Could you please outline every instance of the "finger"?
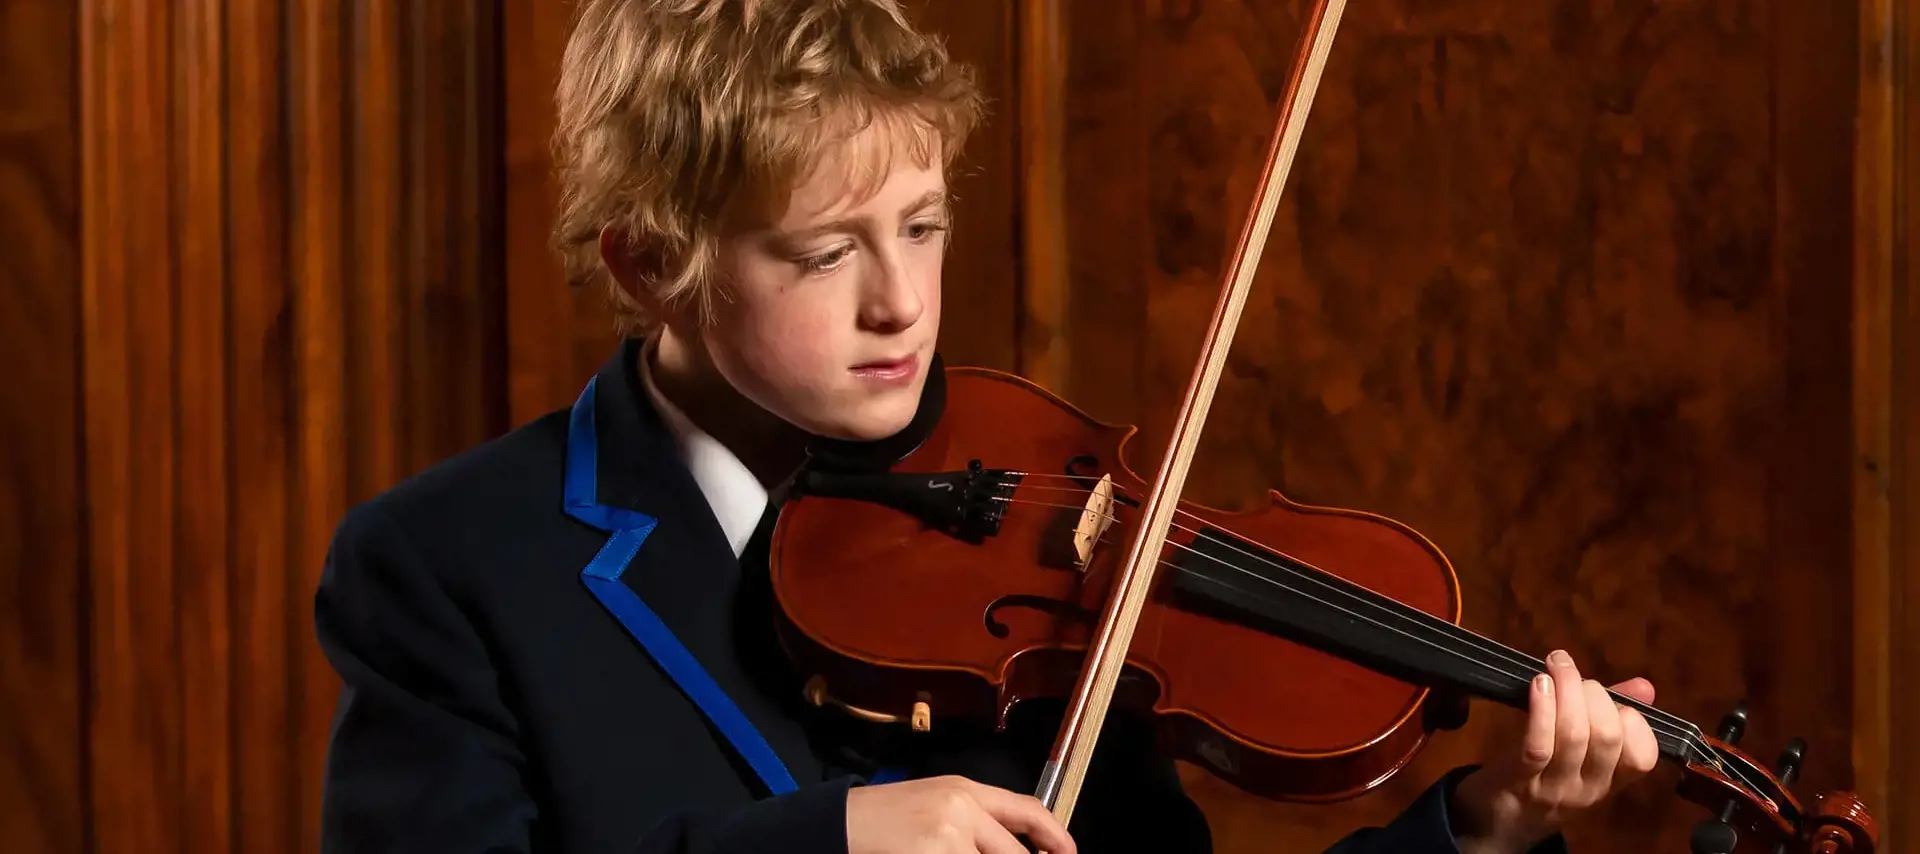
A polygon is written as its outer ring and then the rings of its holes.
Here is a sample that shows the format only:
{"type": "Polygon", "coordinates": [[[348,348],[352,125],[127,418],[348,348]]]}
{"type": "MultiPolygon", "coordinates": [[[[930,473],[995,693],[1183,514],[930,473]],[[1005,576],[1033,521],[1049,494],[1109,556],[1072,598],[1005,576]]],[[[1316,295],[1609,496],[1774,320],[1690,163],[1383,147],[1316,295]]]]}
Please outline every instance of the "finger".
{"type": "Polygon", "coordinates": [[[1586,760],[1583,766],[1583,777],[1590,784],[1606,785],[1611,779],[1622,752],[1623,733],[1618,706],[1607,689],[1595,680],[1589,679],[1582,682],[1589,719],[1589,742],[1586,760]]]}
{"type": "Polygon", "coordinates": [[[1623,735],[1621,766],[1635,776],[1646,774],[1656,766],[1659,757],[1657,741],[1648,722],[1640,712],[1631,708],[1623,708],[1620,713],[1623,735]]]}
{"type": "Polygon", "coordinates": [[[1051,854],[1074,854],[1075,846],[1070,836],[1054,815],[1036,798],[983,784],[974,784],[975,800],[997,823],[1011,833],[1026,835],[1039,850],[1051,854]]]}
{"type": "Polygon", "coordinates": [[[1554,696],[1554,680],[1550,675],[1542,673],[1534,678],[1530,691],[1528,716],[1521,752],[1522,779],[1532,779],[1545,771],[1555,752],[1556,718],[1556,702],[1554,696]]]}
{"type": "MultiPolygon", "coordinates": [[[[976,826],[974,845],[979,854],[1029,854],[1028,849],[1009,831],[994,821],[982,819],[976,826]]],[[[1045,854],[1052,854],[1046,846],[1042,845],[1038,849],[1045,854]]]]}
{"type": "Polygon", "coordinates": [[[1654,702],[1656,693],[1654,687],[1650,681],[1644,678],[1638,677],[1612,685],[1614,691],[1645,704],[1650,704],[1654,702]]]}
{"type": "Polygon", "coordinates": [[[1543,776],[1550,785],[1570,786],[1578,782],[1588,749],[1589,723],[1582,677],[1570,656],[1563,651],[1556,651],[1548,658],[1548,669],[1554,680],[1554,691],[1557,703],[1554,755],[1543,776]]]}

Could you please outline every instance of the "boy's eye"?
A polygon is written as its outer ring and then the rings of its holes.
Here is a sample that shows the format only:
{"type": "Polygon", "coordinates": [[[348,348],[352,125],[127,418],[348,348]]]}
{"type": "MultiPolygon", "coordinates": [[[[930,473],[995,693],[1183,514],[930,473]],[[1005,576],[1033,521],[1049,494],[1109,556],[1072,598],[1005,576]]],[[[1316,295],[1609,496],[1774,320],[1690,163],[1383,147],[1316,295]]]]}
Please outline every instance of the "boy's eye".
{"type": "Polygon", "coordinates": [[[938,233],[946,230],[946,224],[939,222],[912,223],[908,228],[909,238],[917,242],[927,240],[932,238],[938,233]]]}
{"type": "Polygon", "coordinates": [[[802,260],[802,266],[810,272],[826,272],[836,268],[843,263],[852,250],[851,246],[844,245],[824,253],[808,257],[802,260]]]}

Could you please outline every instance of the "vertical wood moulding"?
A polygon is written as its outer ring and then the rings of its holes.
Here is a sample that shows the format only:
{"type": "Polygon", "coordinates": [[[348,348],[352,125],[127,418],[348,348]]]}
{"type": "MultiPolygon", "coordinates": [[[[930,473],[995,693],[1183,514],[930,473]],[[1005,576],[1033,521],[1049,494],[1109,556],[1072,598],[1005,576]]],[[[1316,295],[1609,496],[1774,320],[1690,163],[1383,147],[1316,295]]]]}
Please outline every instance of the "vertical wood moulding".
{"type": "Polygon", "coordinates": [[[228,187],[231,199],[229,240],[232,453],[233,633],[235,640],[235,790],[238,794],[233,845],[235,851],[296,851],[301,787],[295,775],[292,699],[296,682],[293,638],[306,634],[303,600],[290,580],[303,558],[291,536],[290,499],[293,486],[293,350],[288,243],[290,171],[287,126],[288,23],[283,0],[238,0],[228,5],[228,187]]]}
{"type": "Polygon", "coordinates": [[[1894,817],[1887,835],[1896,851],[1920,851],[1914,828],[1920,814],[1920,739],[1915,734],[1920,718],[1920,626],[1913,617],[1920,598],[1920,309],[1910,248],[1920,234],[1914,211],[1920,192],[1920,128],[1913,120],[1915,66],[1913,33],[1920,16],[1920,1],[1899,0],[1891,5],[1885,40],[1891,92],[1890,172],[1883,183],[1892,189],[1889,275],[1884,279],[1886,292],[1876,298],[1885,319],[1876,325],[1882,339],[1881,352],[1875,353],[1883,378],[1886,441],[1882,482],[1886,493],[1885,570],[1890,591],[1883,603],[1887,632],[1883,633],[1886,730],[1890,748],[1884,752],[1888,779],[1885,805],[1878,807],[1878,815],[1894,817]]]}
{"type": "Polygon", "coordinates": [[[1906,274],[1904,225],[1909,197],[1904,167],[1907,151],[1901,81],[1908,72],[1902,30],[1907,24],[1906,0],[1863,0],[1859,7],[1859,94],[1856,133],[1853,318],[1853,384],[1854,668],[1854,785],[1881,822],[1884,842],[1893,843],[1903,829],[1901,750],[1893,677],[1900,659],[1895,636],[1901,630],[1901,585],[1894,574],[1896,447],[1894,297],[1906,274]]]}
{"type": "Polygon", "coordinates": [[[572,319],[577,292],[567,287],[561,263],[549,247],[558,196],[548,144],[555,120],[553,94],[567,33],[568,16],[553,14],[545,0],[504,0],[501,4],[500,56],[513,58],[499,66],[504,110],[502,154],[504,161],[504,327],[507,418],[515,427],[571,400],[573,367],[572,319]]]}
{"type": "Polygon", "coordinates": [[[501,2],[462,5],[472,17],[471,35],[466,42],[468,102],[473,107],[463,131],[469,147],[467,204],[475,213],[472,227],[474,276],[478,299],[473,338],[477,341],[478,361],[462,369],[480,382],[476,431],[467,435],[468,445],[503,433],[511,428],[507,376],[505,230],[504,101],[504,63],[501,2]]]}
{"type": "Polygon", "coordinates": [[[502,96],[493,81],[498,49],[490,11],[468,4],[412,6],[408,43],[409,71],[405,136],[411,159],[407,186],[411,271],[404,288],[407,346],[392,381],[405,406],[404,473],[410,473],[496,436],[505,426],[505,383],[493,353],[505,349],[487,336],[499,325],[501,294],[496,222],[501,218],[490,189],[498,180],[497,144],[490,140],[492,103],[502,96]]]}
{"type": "Polygon", "coordinates": [[[405,396],[392,380],[401,364],[398,346],[409,338],[402,326],[413,313],[404,298],[403,258],[416,254],[405,239],[409,218],[417,214],[405,189],[420,154],[405,142],[410,113],[408,69],[415,65],[403,54],[406,4],[364,1],[351,4],[353,46],[352,85],[341,87],[351,93],[350,197],[353,213],[349,257],[355,270],[343,284],[352,296],[347,327],[346,367],[350,394],[349,446],[354,454],[347,495],[360,497],[401,476],[407,465],[396,437],[404,428],[405,396]]]}
{"type": "MultiPolygon", "coordinates": [[[[316,587],[330,534],[347,507],[348,448],[344,438],[346,404],[342,282],[344,151],[342,129],[346,126],[343,7],[324,0],[297,0],[291,12],[294,34],[293,67],[290,74],[292,171],[294,364],[296,469],[293,569],[289,571],[293,603],[305,604],[316,587]]],[[[310,607],[294,607],[285,616],[291,626],[298,680],[293,699],[298,822],[295,851],[317,852],[322,774],[331,707],[337,681],[312,639],[310,607]]]]}
{"type": "Polygon", "coordinates": [[[1024,376],[1065,396],[1073,396],[1068,386],[1070,350],[1068,249],[1065,216],[1065,176],[1061,161],[1065,143],[1066,36],[1063,0],[1034,0],[1020,4],[1021,14],[1015,22],[1019,84],[1015,96],[1019,104],[1021,252],[1024,266],[1020,280],[1021,301],[1017,325],[1019,369],[1024,376]]]}
{"type": "Polygon", "coordinates": [[[1851,659],[1837,653],[1851,643],[1851,629],[1840,618],[1851,610],[1831,603],[1848,601],[1851,579],[1830,569],[1849,562],[1852,521],[1847,507],[1852,490],[1848,387],[1837,380],[1850,372],[1851,306],[1833,283],[1852,257],[1853,108],[1834,94],[1858,88],[1859,10],[1849,5],[1781,3],[1772,8],[1771,119],[1773,297],[1764,357],[1779,377],[1773,442],[1791,450],[1769,451],[1765,546],[1773,563],[1770,581],[1753,603],[1759,607],[1743,635],[1758,667],[1750,676],[1755,701],[1775,711],[1773,719],[1756,716],[1746,748],[1771,760],[1790,736],[1804,737],[1810,744],[1802,772],[1808,789],[1848,785],[1850,763],[1842,747],[1851,737],[1851,659]],[[1835,677],[1816,685],[1812,675],[1824,673],[1835,677]],[[1784,674],[1809,674],[1802,681],[1784,674]]]}
{"type": "Polygon", "coordinates": [[[401,453],[410,467],[430,454],[426,441],[432,428],[442,423],[449,390],[456,387],[456,379],[448,376],[438,390],[428,386],[428,372],[437,348],[445,343],[436,337],[448,321],[427,308],[451,286],[449,268],[456,256],[453,210],[448,199],[448,177],[456,173],[459,160],[448,121],[462,108],[458,98],[447,97],[447,60],[457,48],[446,35],[451,12],[456,4],[416,4],[408,7],[406,100],[412,113],[403,138],[412,164],[404,189],[410,214],[406,224],[409,266],[402,293],[406,348],[392,380],[417,403],[406,411],[407,428],[401,453]],[[422,400],[439,405],[417,406],[422,400]]]}
{"type": "Polygon", "coordinates": [[[433,463],[477,445],[504,431],[503,385],[492,354],[501,348],[492,337],[501,297],[495,222],[502,216],[491,200],[490,188],[498,179],[497,145],[490,131],[493,106],[502,96],[492,77],[498,62],[496,32],[490,22],[493,4],[466,3],[444,6],[444,68],[455,77],[445,84],[445,91],[458,92],[457,109],[446,117],[442,138],[452,152],[445,184],[453,232],[450,238],[446,297],[430,302],[443,325],[437,346],[419,381],[424,389],[443,387],[455,390],[421,465],[433,463]]]}
{"type": "Polygon", "coordinates": [[[10,255],[0,274],[7,309],[0,317],[0,363],[8,367],[8,393],[0,403],[0,463],[10,475],[0,489],[0,610],[0,741],[0,824],[9,850],[66,853],[86,850],[84,742],[85,604],[81,438],[79,177],[80,173],[79,5],[72,0],[0,0],[0,162],[0,235],[10,255]]]}
{"type": "Polygon", "coordinates": [[[179,674],[173,615],[173,471],[172,278],[177,261],[170,246],[169,9],[161,5],[100,0],[83,11],[82,67],[83,165],[83,304],[88,512],[90,621],[96,630],[90,649],[89,758],[94,772],[91,813],[99,852],[163,852],[179,850],[181,773],[179,674]]]}
{"type": "Polygon", "coordinates": [[[232,806],[229,584],[227,414],[226,226],[223,137],[226,120],[223,85],[226,57],[223,29],[224,0],[198,0],[177,6],[173,130],[175,160],[174,233],[179,253],[174,360],[178,375],[178,471],[175,612],[179,614],[181,684],[177,700],[184,726],[181,745],[185,789],[194,795],[181,799],[184,852],[230,851],[232,806]]]}

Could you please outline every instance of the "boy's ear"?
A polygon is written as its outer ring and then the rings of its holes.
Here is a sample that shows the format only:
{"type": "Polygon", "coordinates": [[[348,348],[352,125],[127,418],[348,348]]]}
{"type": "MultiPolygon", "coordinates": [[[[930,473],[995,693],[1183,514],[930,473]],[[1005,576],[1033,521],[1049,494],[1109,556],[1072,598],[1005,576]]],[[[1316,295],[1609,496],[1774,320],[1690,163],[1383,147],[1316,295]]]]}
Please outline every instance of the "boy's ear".
{"type": "Polygon", "coordinates": [[[648,283],[659,279],[663,262],[657,250],[650,246],[633,243],[624,230],[614,225],[602,227],[599,237],[599,248],[601,259],[622,290],[646,312],[658,317],[664,307],[648,283]]]}

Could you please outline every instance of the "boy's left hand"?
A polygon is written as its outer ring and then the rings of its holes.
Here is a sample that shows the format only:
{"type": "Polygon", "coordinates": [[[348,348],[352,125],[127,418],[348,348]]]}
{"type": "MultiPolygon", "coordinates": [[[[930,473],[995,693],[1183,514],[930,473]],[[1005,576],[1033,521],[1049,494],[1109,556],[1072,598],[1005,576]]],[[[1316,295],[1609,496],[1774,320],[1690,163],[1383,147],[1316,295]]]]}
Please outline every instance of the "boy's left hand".
{"type": "MultiPolygon", "coordinates": [[[[1548,674],[1535,678],[1530,691],[1530,709],[1524,737],[1507,755],[1496,758],[1458,783],[1451,811],[1462,854],[1521,854],[1557,832],[1568,815],[1598,803],[1612,792],[1652,770],[1658,759],[1657,744],[1647,721],[1636,710],[1618,705],[1598,682],[1584,679],[1565,652],[1556,652],[1547,658],[1548,674]]],[[[1655,691],[1648,680],[1637,678],[1613,686],[1613,690],[1644,703],[1652,703],[1655,691]]]]}

